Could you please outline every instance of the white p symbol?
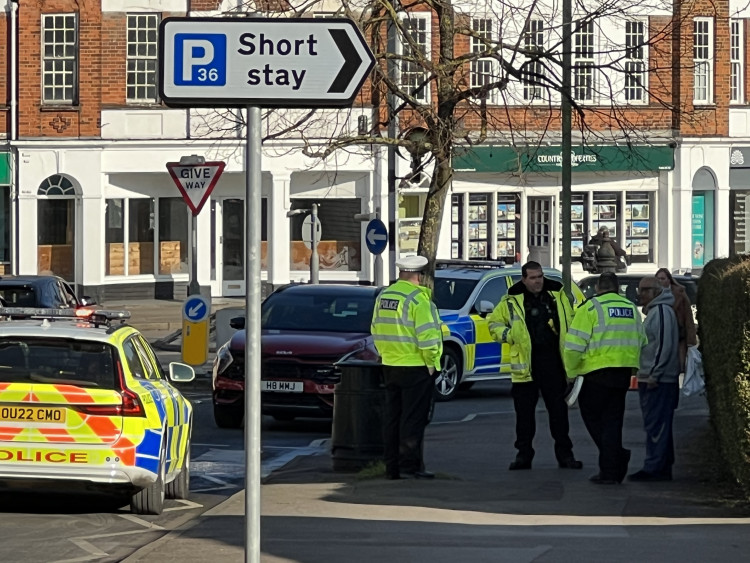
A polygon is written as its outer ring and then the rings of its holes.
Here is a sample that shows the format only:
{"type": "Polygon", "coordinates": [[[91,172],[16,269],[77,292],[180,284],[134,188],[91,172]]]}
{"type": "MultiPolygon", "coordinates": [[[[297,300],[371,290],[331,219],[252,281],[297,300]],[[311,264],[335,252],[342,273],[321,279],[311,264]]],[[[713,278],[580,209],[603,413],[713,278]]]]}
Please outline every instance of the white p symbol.
{"type": "Polygon", "coordinates": [[[213,45],[210,41],[201,39],[186,39],[183,43],[183,81],[189,82],[192,78],[192,68],[196,66],[205,65],[214,59],[214,49],[213,45]],[[194,55],[198,50],[202,50],[202,56],[198,57],[194,55]]]}

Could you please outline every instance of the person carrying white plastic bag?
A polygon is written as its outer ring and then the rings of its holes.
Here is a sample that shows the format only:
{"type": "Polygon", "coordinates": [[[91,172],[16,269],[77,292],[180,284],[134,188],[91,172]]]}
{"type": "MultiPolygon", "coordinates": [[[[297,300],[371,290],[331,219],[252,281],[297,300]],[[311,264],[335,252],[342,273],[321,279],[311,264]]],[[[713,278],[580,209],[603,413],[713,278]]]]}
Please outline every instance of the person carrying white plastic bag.
{"type": "Polygon", "coordinates": [[[697,346],[690,346],[687,351],[687,355],[684,380],[682,387],[682,394],[687,397],[700,394],[705,390],[704,372],[702,364],[702,356],[697,346]]]}

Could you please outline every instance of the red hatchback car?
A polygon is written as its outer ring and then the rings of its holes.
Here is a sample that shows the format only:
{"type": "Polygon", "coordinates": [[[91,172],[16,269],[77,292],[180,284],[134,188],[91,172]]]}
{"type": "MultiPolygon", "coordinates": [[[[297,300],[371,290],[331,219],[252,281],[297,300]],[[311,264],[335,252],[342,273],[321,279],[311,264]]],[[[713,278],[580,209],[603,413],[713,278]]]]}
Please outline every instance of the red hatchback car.
{"type": "MultiPolygon", "coordinates": [[[[334,364],[346,359],[379,361],[370,331],[370,326],[375,300],[381,287],[323,284],[290,284],[275,290],[263,303],[261,309],[261,412],[280,420],[291,420],[297,417],[332,417],[334,386],[341,378],[341,370],[334,364]]],[[[216,424],[224,429],[241,427],[244,413],[245,370],[244,366],[245,330],[240,330],[218,350],[213,365],[213,405],[216,424]]],[[[233,319],[234,328],[244,328],[244,317],[233,319]]]]}

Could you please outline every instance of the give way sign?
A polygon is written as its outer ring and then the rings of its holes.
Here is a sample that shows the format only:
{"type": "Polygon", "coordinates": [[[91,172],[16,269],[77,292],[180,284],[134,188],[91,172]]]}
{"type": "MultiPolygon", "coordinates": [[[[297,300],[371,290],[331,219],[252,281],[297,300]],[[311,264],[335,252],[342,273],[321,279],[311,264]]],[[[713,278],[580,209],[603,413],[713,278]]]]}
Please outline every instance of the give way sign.
{"type": "Polygon", "coordinates": [[[206,162],[202,164],[181,164],[177,162],[167,163],[167,168],[170,174],[194,216],[199,214],[215,186],[225,167],[225,162],[218,161],[216,162],[206,162]]]}

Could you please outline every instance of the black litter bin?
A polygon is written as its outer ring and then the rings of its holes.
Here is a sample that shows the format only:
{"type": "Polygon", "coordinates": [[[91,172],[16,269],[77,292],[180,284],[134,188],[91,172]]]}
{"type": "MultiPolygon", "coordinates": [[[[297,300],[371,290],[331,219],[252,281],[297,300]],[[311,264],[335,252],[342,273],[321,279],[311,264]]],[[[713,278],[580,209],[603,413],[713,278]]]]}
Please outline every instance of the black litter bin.
{"type": "Polygon", "coordinates": [[[371,463],[382,459],[384,451],[384,439],[383,435],[385,403],[385,390],[381,364],[372,362],[349,361],[338,364],[342,372],[341,381],[334,388],[334,399],[331,454],[334,471],[349,472],[358,471],[371,463]]]}

